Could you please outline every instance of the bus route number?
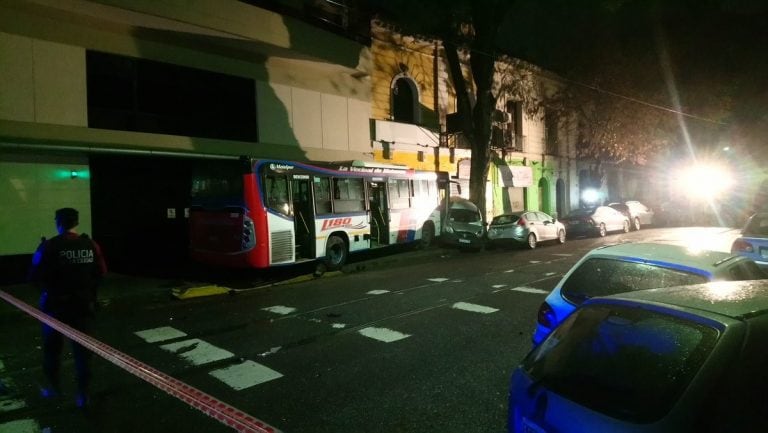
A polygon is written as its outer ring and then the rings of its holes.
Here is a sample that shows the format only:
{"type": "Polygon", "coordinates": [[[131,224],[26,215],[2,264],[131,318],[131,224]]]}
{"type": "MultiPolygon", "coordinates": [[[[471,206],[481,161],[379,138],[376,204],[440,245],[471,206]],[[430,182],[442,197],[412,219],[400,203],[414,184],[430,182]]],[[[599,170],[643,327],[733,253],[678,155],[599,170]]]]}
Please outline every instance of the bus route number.
{"type": "Polygon", "coordinates": [[[324,220],[322,226],[321,231],[324,231],[328,229],[336,228],[345,226],[351,223],[352,219],[349,217],[344,218],[340,218],[328,219],[324,220]]]}

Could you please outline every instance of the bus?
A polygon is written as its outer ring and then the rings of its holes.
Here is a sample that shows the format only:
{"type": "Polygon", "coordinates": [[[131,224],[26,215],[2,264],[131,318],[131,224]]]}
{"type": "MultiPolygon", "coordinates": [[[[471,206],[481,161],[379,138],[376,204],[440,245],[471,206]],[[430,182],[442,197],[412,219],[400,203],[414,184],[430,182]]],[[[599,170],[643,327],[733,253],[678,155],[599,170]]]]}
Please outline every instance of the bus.
{"type": "Polygon", "coordinates": [[[401,166],[355,161],[340,163],[310,163],[282,160],[262,160],[243,157],[240,161],[240,170],[212,165],[192,177],[189,217],[191,258],[196,261],[217,266],[260,269],[314,260],[329,270],[337,270],[345,264],[350,253],[399,244],[418,242],[427,246],[434,241],[442,226],[449,189],[448,174],[443,172],[418,171],[401,166]]]}

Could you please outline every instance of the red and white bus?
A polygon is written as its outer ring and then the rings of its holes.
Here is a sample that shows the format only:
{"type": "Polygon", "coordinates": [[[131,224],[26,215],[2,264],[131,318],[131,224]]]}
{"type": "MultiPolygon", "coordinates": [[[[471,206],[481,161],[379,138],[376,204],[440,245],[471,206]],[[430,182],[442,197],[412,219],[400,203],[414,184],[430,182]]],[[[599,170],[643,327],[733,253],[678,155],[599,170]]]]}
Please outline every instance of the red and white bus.
{"type": "Polygon", "coordinates": [[[329,269],[338,269],[345,263],[350,252],[410,242],[432,243],[439,232],[448,190],[448,173],[417,171],[399,166],[354,161],[349,163],[308,163],[280,160],[258,160],[242,158],[242,170],[212,169],[195,175],[192,184],[190,215],[190,244],[192,258],[202,263],[233,267],[265,268],[317,259],[329,269]]]}

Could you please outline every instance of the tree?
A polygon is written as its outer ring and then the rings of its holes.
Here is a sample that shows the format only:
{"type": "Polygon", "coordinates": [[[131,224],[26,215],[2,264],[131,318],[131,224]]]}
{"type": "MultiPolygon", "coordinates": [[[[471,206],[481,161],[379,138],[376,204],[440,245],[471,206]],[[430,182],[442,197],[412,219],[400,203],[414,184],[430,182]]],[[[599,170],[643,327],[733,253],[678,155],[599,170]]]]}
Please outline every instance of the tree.
{"type": "Polygon", "coordinates": [[[496,107],[497,95],[494,81],[496,69],[497,47],[499,29],[512,4],[509,0],[487,0],[482,2],[469,0],[426,0],[422,1],[381,0],[373,2],[382,19],[396,25],[399,31],[419,37],[440,39],[443,46],[452,84],[456,92],[458,115],[461,120],[461,130],[472,151],[470,179],[470,198],[485,216],[485,189],[491,155],[492,115],[496,107]],[[468,65],[468,74],[463,73],[468,65]]]}

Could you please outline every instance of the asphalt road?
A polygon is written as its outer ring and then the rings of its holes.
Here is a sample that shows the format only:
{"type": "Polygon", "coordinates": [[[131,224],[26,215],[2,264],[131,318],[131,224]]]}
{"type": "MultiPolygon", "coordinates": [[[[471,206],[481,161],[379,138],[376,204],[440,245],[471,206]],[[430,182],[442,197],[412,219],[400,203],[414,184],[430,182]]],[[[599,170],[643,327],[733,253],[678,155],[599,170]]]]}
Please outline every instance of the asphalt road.
{"type": "MultiPolygon", "coordinates": [[[[466,253],[439,248],[407,252],[354,263],[349,273],[287,284],[266,286],[228,295],[171,301],[168,291],[177,281],[113,275],[102,297],[104,303],[94,336],[108,345],[205,392],[285,432],[502,432],[506,431],[507,385],[511,371],[527,353],[538,307],[549,290],[584,253],[597,246],[613,242],[670,239],[696,246],[727,250],[736,232],[718,228],[700,229],[649,229],[606,237],[569,240],[565,245],[543,244],[533,251],[518,249],[466,253]]],[[[0,395],[0,432],[25,433],[49,428],[53,432],[223,432],[232,430],[101,358],[94,359],[93,405],[85,412],[77,411],[71,398],[74,385],[68,384],[69,395],[53,402],[37,397],[41,378],[39,324],[10,305],[0,305],[0,380],[6,385],[5,396],[0,395]]],[[[33,303],[34,295],[28,286],[4,287],[7,292],[33,303]]],[[[64,378],[72,377],[72,364],[68,357],[63,366],[64,378]]]]}

